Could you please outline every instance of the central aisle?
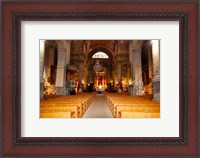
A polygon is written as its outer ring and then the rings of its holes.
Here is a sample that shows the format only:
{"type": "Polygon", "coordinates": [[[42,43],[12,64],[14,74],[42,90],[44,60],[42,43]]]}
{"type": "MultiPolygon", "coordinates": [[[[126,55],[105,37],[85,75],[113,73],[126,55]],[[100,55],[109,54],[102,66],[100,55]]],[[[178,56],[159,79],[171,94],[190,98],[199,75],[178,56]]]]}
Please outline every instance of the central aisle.
{"type": "Polygon", "coordinates": [[[85,113],[82,118],[113,118],[113,116],[107,104],[103,95],[105,94],[96,94],[96,96],[94,100],[89,107],[85,113]]]}

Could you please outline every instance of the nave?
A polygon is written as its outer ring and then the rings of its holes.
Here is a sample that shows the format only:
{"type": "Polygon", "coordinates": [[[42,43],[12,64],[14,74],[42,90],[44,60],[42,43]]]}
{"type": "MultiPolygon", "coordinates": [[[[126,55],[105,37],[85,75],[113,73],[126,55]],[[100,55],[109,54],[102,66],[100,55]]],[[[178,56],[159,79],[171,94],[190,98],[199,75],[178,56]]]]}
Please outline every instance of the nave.
{"type": "Polygon", "coordinates": [[[160,118],[160,103],[155,102],[145,98],[141,96],[134,96],[134,97],[123,94],[115,93],[105,93],[101,94],[95,93],[81,93],[77,95],[64,96],[60,96],[48,97],[41,101],[40,108],[40,118],[160,118]]]}
{"type": "Polygon", "coordinates": [[[101,92],[122,93],[126,93],[130,96],[149,96],[153,101],[160,102],[160,40],[40,40],[40,101],[46,96],[64,96],[75,95],[80,92],[101,92]]]}
{"type": "Polygon", "coordinates": [[[83,118],[113,118],[113,116],[108,106],[108,105],[105,100],[104,95],[105,94],[96,94],[96,96],[94,100],[88,109],[83,116],[83,118]]]}

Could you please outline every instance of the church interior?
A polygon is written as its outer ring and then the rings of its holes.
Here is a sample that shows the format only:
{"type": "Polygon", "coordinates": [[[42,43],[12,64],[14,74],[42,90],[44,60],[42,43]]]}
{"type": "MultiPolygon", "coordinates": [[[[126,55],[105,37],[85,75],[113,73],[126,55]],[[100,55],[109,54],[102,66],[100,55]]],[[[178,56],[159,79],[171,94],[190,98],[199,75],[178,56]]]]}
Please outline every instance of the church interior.
{"type": "Polygon", "coordinates": [[[40,40],[40,118],[160,118],[160,40],[40,40]]]}

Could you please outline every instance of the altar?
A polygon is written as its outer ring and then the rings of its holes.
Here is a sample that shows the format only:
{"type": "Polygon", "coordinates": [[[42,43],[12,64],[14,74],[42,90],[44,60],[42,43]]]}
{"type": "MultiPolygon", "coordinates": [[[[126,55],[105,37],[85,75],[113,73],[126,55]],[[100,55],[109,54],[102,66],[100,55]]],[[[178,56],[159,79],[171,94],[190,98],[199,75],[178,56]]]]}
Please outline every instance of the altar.
{"type": "Polygon", "coordinates": [[[99,86],[97,86],[96,89],[97,92],[104,92],[105,91],[105,87],[99,86]]]}
{"type": "Polygon", "coordinates": [[[98,92],[102,92],[106,90],[107,88],[106,76],[106,72],[95,72],[94,75],[94,81],[95,79],[94,86],[96,91],[98,92]]]}

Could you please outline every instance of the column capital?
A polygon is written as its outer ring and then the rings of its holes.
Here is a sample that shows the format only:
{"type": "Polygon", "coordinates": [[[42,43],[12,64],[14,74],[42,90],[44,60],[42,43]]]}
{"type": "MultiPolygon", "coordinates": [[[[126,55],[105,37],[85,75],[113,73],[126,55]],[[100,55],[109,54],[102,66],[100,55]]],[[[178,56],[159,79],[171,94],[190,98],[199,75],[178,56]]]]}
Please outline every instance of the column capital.
{"type": "Polygon", "coordinates": [[[132,48],[141,48],[142,44],[143,46],[144,40],[132,40],[133,41],[130,41],[131,46],[132,44],[132,48]]]}
{"type": "Polygon", "coordinates": [[[62,53],[66,52],[66,49],[63,47],[58,47],[58,53],[62,53]]]}
{"type": "Polygon", "coordinates": [[[132,53],[139,52],[143,51],[142,50],[141,48],[133,48],[132,51],[132,53]]]}
{"type": "Polygon", "coordinates": [[[67,40],[65,41],[69,44],[71,44],[72,40],[67,40]]]}
{"type": "Polygon", "coordinates": [[[58,52],[67,52],[69,48],[69,46],[71,42],[71,40],[59,40],[57,41],[56,41],[58,48],[58,52]]]}

